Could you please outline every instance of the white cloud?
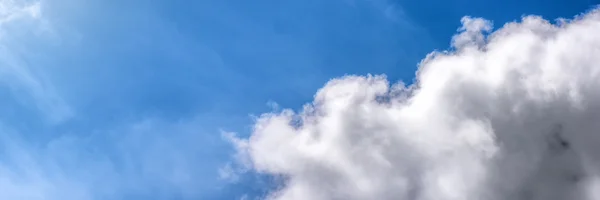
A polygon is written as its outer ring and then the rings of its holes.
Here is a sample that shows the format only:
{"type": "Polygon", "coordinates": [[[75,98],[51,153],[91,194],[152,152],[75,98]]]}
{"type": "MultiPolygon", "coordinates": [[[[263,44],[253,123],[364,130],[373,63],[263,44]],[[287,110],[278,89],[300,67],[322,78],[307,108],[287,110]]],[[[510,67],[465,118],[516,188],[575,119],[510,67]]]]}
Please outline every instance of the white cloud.
{"type": "Polygon", "coordinates": [[[465,17],[460,32],[453,39],[454,52],[433,52],[420,64],[416,85],[406,89],[401,83],[390,85],[384,76],[348,76],[332,80],[316,93],[313,103],[306,105],[299,114],[289,110],[264,114],[257,119],[252,135],[247,139],[233,138],[234,143],[238,149],[237,155],[249,161],[248,167],[260,173],[282,176],[287,180],[280,190],[272,192],[268,199],[296,200],[345,199],[475,200],[531,199],[535,200],[572,199],[598,199],[600,168],[600,122],[600,33],[600,10],[596,10],[556,26],[536,16],[524,17],[521,22],[509,23],[491,34],[491,23],[483,19],[465,17]]]}
{"type": "Polygon", "coordinates": [[[485,45],[485,38],[484,33],[491,31],[492,27],[492,23],[482,18],[463,17],[460,22],[464,25],[457,30],[462,32],[456,35],[452,38],[453,46],[457,48],[461,48],[465,46],[474,45],[480,46],[481,45],[485,45]]]}

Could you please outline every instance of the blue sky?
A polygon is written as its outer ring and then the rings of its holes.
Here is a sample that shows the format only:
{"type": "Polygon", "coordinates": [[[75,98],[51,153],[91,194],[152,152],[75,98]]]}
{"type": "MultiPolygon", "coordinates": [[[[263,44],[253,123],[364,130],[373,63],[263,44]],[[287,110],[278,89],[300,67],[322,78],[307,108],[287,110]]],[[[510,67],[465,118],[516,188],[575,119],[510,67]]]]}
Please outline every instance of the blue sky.
{"type": "Polygon", "coordinates": [[[231,160],[232,148],[221,136],[221,130],[236,132],[242,136],[249,134],[253,116],[269,111],[268,102],[275,102],[283,107],[299,108],[311,100],[315,92],[330,79],[347,74],[386,74],[391,81],[402,80],[409,83],[413,79],[418,62],[434,49],[447,49],[462,17],[467,15],[489,19],[498,25],[515,20],[526,14],[540,15],[547,19],[575,16],[600,2],[593,0],[421,0],[386,1],[382,0],[327,0],[285,1],[263,0],[250,1],[230,0],[169,1],[29,0],[0,1],[0,63],[0,177],[0,186],[15,192],[13,197],[21,197],[28,191],[40,191],[39,195],[58,198],[66,192],[72,192],[68,199],[229,199],[260,195],[274,185],[266,178],[247,173],[236,184],[219,179],[217,170],[231,160]]]}

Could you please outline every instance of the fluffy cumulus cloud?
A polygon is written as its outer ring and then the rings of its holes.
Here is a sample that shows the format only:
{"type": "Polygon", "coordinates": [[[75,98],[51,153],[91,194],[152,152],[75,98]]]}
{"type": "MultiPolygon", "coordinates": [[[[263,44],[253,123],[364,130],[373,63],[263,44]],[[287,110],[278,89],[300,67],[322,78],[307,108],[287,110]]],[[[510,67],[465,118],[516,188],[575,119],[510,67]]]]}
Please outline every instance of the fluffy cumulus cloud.
{"type": "Polygon", "coordinates": [[[237,157],[245,167],[253,171],[282,178],[282,184],[265,198],[278,200],[373,199],[445,200],[519,200],[600,199],[600,91],[600,10],[594,10],[573,19],[552,23],[537,16],[527,16],[518,22],[508,23],[492,32],[492,24],[484,19],[467,17],[462,19],[463,26],[453,38],[451,51],[434,51],[420,63],[415,85],[408,86],[400,83],[389,84],[385,76],[347,76],[332,80],[317,92],[312,103],[308,104],[299,112],[285,109],[263,114],[256,119],[253,132],[249,138],[231,138],[237,149],[237,157]]]}

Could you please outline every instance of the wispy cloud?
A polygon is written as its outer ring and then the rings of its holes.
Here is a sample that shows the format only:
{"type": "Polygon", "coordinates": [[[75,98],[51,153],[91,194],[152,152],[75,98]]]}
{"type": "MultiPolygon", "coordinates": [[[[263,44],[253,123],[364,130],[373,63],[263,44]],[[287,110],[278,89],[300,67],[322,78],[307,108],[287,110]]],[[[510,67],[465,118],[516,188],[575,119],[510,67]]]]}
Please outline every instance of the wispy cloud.
{"type": "Polygon", "coordinates": [[[32,40],[35,38],[28,38],[24,39],[20,36],[28,32],[44,32],[48,30],[48,22],[44,20],[40,10],[41,2],[37,1],[4,0],[0,2],[0,84],[6,85],[18,99],[21,99],[21,103],[34,105],[52,122],[59,122],[73,115],[74,112],[55,90],[52,84],[36,73],[36,68],[32,67],[23,57],[23,53],[26,47],[21,44],[28,41],[21,40],[32,40]]]}
{"type": "Polygon", "coordinates": [[[8,23],[14,20],[18,20],[20,18],[38,18],[41,16],[40,9],[40,1],[13,0],[4,0],[0,2],[0,24],[8,23]]]}
{"type": "Polygon", "coordinates": [[[0,129],[1,142],[0,147],[0,186],[5,192],[0,193],[0,199],[71,199],[75,200],[98,199],[149,199],[169,199],[174,198],[185,199],[196,198],[203,194],[218,192],[217,168],[217,163],[206,159],[206,155],[216,148],[218,137],[212,139],[199,125],[201,121],[192,120],[173,123],[154,119],[147,119],[112,129],[100,130],[85,134],[64,134],[47,142],[37,143],[24,139],[23,133],[4,126],[0,129]],[[214,145],[197,145],[200,143],[211,143],[214,145]]]}
{"type": "MultiPolygon", "coordinates": [[[[80,94],[70,91],[67,95],[64,88],[57,88],[56,82],[68,76],[51,76],[46,72],[59,68],[43,62],[45,57],[70,53],[68,49],[61,49],[60,43],[64,36],[44,14],[44,1],[0,1],[0,95],[3,110],[16,110],[15,112],[3,113],[0,122],[0,193],[0,199],[30,200],[43,199],[49,200],[58,199],[88,200],[97,199],[191,199],[218,192],[219,183],[217,167],[220,159],[214,157],[220,155],[217,150],[227,148],[221,141],[218,133],[211,134],[212,129],[204,127],[214,116],[176,116],[169,120],[159,116],[154,117],[144,113],[135,113],[125,116],[120,113],[109,113],[111,120],[102,121],[90,113],[76,114],[77,106],[66,101],[64,96],[77,100],[80,94]]],[[[90,84],[81,86],[88,90],[109,89],[90,84]]],[[[99,102],[103,106],[138,106],[135,104],[117,105],[99,102]]],[[[68,66],[59,69],[78,70],[77,66],[68,66]]],[[[114,70],[108,76],[118,75],[119,70],[114,70]]],[[[120,93],[113,93],[111,97],[118,98],[120,93]]],[[[89,77],[95,74],[76,74],[89,77]]],[[[71,56],[68,61],[79,59],[71,56]]]]}

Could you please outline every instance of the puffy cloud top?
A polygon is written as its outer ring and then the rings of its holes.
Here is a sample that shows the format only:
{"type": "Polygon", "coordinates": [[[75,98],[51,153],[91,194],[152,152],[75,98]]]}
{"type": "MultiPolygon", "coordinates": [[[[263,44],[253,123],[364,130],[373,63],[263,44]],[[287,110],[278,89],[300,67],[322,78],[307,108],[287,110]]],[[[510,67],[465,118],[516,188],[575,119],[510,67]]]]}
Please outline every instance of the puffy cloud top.
{"type": "Polygon", "coordinates": [[[433,52],[421,62],[414,85],[406,87],[401,83],[390,84],[384,76],[347,76],[332,80],[316,93],[314,101],[297,113],[289,109],[265,114],[257,118],[252,135],[248,139],[232,138],[238,150],[238,157],[247,167],[260,173],[284,177],[282,186],[265,198],[278,200],[373,199],[443,200],[492,200],[515,199],[542,200],[565,199],[600,199],[600,122],[600,21],[600,10],[595,10],[571,20],[554,25],[537,16],[526,16],[519,22],[509,23],[492,33],[491,22],[477,18],[466,17],[462,19],[463,26],[453,38],[452,51],[433,52]]]}

